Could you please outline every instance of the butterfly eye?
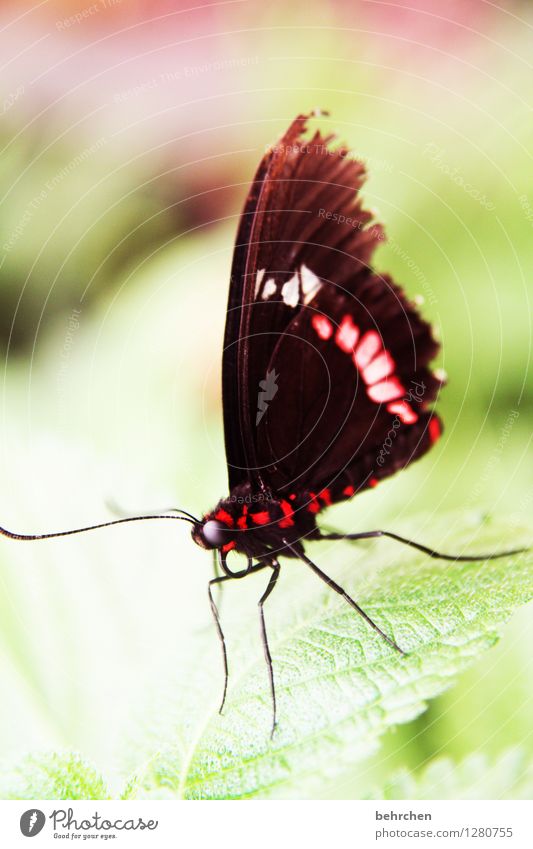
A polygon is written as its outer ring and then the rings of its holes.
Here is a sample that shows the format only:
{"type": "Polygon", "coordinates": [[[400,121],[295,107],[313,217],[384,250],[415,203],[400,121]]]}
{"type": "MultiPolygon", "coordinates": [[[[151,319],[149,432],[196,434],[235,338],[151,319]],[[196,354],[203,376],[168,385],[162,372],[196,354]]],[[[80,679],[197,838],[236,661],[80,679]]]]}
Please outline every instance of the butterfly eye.
{"type": "Polygon", "coordinates": [[[228,540],[228,528],[220,522],[215,520],[209,520],[202,526],[202,534],[206,544],[212,548],[218,548],[225,544],[228,540]]]}

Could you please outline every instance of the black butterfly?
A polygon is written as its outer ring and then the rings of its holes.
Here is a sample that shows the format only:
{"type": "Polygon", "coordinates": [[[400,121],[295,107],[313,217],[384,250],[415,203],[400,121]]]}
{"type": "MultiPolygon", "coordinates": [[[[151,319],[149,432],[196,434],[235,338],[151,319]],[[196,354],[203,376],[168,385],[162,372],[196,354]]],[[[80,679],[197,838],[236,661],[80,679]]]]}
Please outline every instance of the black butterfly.
{"type": "Polygon", "coordinates": [[[273,708],[272,734],[276,724],[276,693],[263,609],[280,573],[279,557],[299,558],[332,589],[336,591],[400,654],[404,651],[374,623],[345,590],[322,571],[304,552],[305,540],[358,540],[386,536],[440,559],[470,561],[499,557],[520,551],[471,556],[446,555],[382,529],[350,534],[322,532],[317,521],[324,508],[350,498],[422,456],[441,435],[441,421],[431,409],[443,380],[428,366],[439,349],[429,326],[389,276],[377,273],[370,264],[374,250],[384,238],[383,229],[361,205],[360,192],[366,169],[344,146],[334,146],[334,135],[307,135],[308,116],[299,116],[262,159],[241,216],[233,260],[222,364],[224,428],[230,493],[200,520],[183,510],[174,511],[181,515],[133,516],[80,529],[41,535],[23,535],[0,529],[8,537],[27,540],[50,538],[141,519],[170,518],[191,522],[194,542],[215,552],[221,572],[209,582],[209,598],[223,652],[225,680],[221,712],[227,695],[228,669],[225,643],[212,586],[268,569],[272,572],[259,604],[261,632],[270,679],[273,708]],[[234,572],[226,558],[232,550],[246,556],[247,567],[234,572]]]}

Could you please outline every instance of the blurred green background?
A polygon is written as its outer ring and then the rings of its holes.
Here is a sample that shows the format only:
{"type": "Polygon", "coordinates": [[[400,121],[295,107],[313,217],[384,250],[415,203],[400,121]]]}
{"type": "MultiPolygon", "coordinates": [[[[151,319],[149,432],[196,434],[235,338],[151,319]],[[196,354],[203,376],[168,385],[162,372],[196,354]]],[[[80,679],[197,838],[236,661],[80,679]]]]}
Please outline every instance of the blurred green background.
{"type": "MultiPolygon", "coordinates": [[[[297,113],[319,106],[331,112],[322,125],[337,132],[368,164],[367,205],[377,208],[390,238],[376,258],[413,295],[425,296],[424,314],[438,327],[449,384],[438,404],[446,425],[445,437],[429,456],[401,475],[331,513],[331,522],[351,530],[391,526],[424,510],[417,538],[431,539],[431,517],[453,508],[507,515],[510,527],[525,521],[533,507],[531,332],[533,205],[531,54],[533,15],[530,3],[444,2],[263,3],[249,0],[185,9],[188,3],[96,2],[3,3],[0,13],[2,88],[0,131],[0,342],[3,364],[0,446],[0,522],[13,530],[41,532],[109,518],[108,501],[142,512],[177,504],[200,513],[226,492],[220,399],[220,356],[233,239],[247,184],[267,144],[273,142],[297,113]]],[[[202,656],[215,691],[220,685],[219,655],[205,598],[211,558],[193,545],[181,525],[155,523],[54,542],[24,545],[2,540],[0,548],[0,647],[2,678],[0,759],[15,763],[26,751],[80,750],[118,784],[144,738],[171,725],[175,703],[184,697],[191,666],[202,656]]],[[[380,752],[364,768],[324,782],[317,796],[362,797],[400,768],[418,772],[440,754],[458,761],[477,753],[496,760],[510,747],[520,747],[525,771],[533,761],[533,679],[531,607],[516,615],[503,640],[420,718],[388,735],[380,752]]],[[[255,600],[241,589],[229,592],[228,625],[255,616],[255,600]]]]}

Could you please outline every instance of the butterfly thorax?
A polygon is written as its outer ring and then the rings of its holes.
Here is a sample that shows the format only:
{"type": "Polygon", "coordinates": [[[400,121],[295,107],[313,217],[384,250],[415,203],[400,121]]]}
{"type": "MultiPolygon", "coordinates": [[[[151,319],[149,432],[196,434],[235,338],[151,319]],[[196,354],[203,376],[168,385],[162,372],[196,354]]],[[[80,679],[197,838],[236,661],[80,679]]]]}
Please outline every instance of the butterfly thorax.
{"type": "Polygon", "coordinates": [[[284,539],[292,543],[318,536],[316,520],[318,512],[331,503],[330,490],[324,489],[317,493],[305,490],[292,491],[287,493],[276,493],[255,490],[249,482],[235,487],[228,497],[221,499],[213,510],[204,515],[203,519],[193,530],[193,539],[199,546],[210,549],[218,548],[224,553],[234,550],[252,557],[265,557],[270,552],[284,547],[284,539]]]}

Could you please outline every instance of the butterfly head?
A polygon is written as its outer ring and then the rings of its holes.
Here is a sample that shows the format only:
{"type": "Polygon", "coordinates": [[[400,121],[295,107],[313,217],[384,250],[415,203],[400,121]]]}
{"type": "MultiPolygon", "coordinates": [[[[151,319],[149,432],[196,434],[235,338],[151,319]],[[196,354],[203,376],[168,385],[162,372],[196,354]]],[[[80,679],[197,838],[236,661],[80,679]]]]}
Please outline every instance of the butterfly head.
{"type": "Polygon", "coordinates": [[[192,534],[193,540],[201,547],[208,550],[219,549],[226,545],[231,536],[231,530],[223,522],[213,518],[207,518],[193,527],[192,534]]]}

